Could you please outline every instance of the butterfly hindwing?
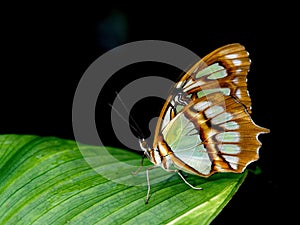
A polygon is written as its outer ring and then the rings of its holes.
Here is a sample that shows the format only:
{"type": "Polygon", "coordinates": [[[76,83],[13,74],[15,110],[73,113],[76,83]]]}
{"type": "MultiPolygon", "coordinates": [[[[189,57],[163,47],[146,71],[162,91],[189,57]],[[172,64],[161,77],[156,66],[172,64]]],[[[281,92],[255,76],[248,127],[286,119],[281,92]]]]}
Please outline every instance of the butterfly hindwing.
{"type": "Polygon", "coordinates": [[[185,171],[186,164],[192,171],[198,171],[200,176],[208,176],[216,172],[242,172],[249,163],[258,159],[258,151],[261,144],[256,137],[261,133],[267,132],[267,129],[257,126],[251,119],[244,106],[231,96],[225,96],[221,93],[216,92],[195,100],[189,104],[162,130],[162,134],[165,140],[174,153],[174,156],[182,161],[174,166],[185,171]]]}

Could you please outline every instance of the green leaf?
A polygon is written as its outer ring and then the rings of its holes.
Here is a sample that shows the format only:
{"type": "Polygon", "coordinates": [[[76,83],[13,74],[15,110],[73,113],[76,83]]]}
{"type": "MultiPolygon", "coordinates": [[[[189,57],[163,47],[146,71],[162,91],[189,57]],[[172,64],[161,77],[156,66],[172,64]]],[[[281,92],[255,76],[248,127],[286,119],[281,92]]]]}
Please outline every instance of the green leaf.
{"type": "Polygon", "coordinates": [[[79,145],[74,141],[61,139],[54,137],[42,137],[30,135],[0,135],[0,224],[103,224],[209,224],[220,212],[232,197],[245,178],[247,173],[239,174],[226,173],[214,175],[209,178],[203,178],[196,176],[188,175],[187,180],[193,185],[202,187],[203,190],[193,190],[186,185],[177,174],[168,173],[159,168],[151,170],[150,174],[151,188],[151,196],[148,204],[144,204],[147,191],[145,168],[136,176],[131,175],[132,168],[136,168],[140,164],[141,156],[129,151],[107,147],[101,147],[86,145],[79,145]],[[99,158],[101,163],[97,163],[99,158]]]}

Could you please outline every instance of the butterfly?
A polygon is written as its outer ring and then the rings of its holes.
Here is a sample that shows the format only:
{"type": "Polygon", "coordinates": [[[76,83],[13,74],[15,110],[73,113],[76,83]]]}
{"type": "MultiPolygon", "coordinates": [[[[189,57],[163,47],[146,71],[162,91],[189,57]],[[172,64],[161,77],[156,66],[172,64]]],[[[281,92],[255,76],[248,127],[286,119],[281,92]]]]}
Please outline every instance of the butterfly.
{"type": "Polygon", "coordinates": [[[184,182],[194,189],[203,189],[199,187],[195,187],[188,183],[181,172],[206,177],[218,172],[225,172],[242,173],[249,164],[259,158],[258,153],[261,143],[258,139],[259,134],[271,132],[270,130],[256,125],[251,117],[251,100],[247,88],[247,77],[251,62],[249,55],[244,46],[238,43],[226,45],[215,50],[201,59],[187,71],[173,87],[162,108],[155,130],[153,145],[150,148],[145,139],[138,140],[145,156],[155,165],[146,170],[148,185],[148,190],[146,198],[147,204],[150,194],[150,183],[148,171],[155,167],[162,167],[165,171],[178,173],[184,182]]]}

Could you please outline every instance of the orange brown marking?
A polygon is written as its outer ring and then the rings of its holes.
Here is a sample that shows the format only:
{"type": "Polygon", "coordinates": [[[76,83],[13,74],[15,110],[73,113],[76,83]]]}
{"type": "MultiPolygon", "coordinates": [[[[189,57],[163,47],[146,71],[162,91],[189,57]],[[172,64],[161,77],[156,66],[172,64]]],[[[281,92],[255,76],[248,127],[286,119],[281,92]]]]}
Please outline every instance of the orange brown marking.
{"type": "Polygon", "coordinates": [[[244,106],[237,102],[237,100],[229,96],[224,96],[220,93],[214,93],[195,101],[195,103],[188,105],[183,111],[184,115],[192,122],[198,130],[201,140],[203,140],[203,144],[207,150],[208,155],[212,161],[212,169],[210,175],[216,172],[234,172],[238,173],[242,172],[249,163],[258,159],[258,150],[261,145],[257,138],[259,133],[266,133],[270,130],[258,126],[252,121],[244,106]],[[195,111],[192,106],[198,102],[205,101],[207,98],[214,105],[222,105],[226,106],[226,112],[229,112],[233,118],[225,122],[234,121],[239,125],[238,129],[232,131],[239,133],[239,143],[223,142],[218,141],[215,137],[218,133],[226,132],[226,129],[219,127],[223,124],[210,124],[210,119],[205,117],[204,110],[200,112],[195,111]],[[230,144],[235,144],[239,146],[241,150],[239,154],[225,154],[220,152],[218,145],[223,143],[230,144]],[[231,167],[230,163],[225,160],[221,155],[228,155],[235,156],[239,158],[238,166],[236,170],[231,167]],[[213,135],[209,136],[210,131],[213,131],[213,135]]]}

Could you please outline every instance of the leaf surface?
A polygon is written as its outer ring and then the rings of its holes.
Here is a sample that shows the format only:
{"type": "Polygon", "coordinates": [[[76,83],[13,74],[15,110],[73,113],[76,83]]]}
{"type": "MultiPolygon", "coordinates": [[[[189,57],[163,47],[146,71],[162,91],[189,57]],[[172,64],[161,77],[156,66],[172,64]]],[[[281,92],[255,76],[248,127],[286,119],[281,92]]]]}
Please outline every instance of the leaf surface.
{"type": "Polygon", "coordinates": [[[131,168],[137,168],[141,160],[141,156],[129,151],[108,147],[102,147],[78,144],[74,141],[61,139],[54,137],[42,137],[31,135],[0,135],[0,224],[103,224],[208,224],[217,216],[232,197],[246,177],[246,173],[240,174],[224,173],[216,174],[207,179],[196,176],[188,175],[187,179],[192,185],[203,188],[203,190],[194,190],[188,187],[177,174],[171,174],[159,168],[151,170],[150,174],[151,188],[151,196],[148,204],[144,204],[147,191],[145,168],[137,175],[133,177],[131,168]],[[104,152],[109,153],[110,157],[103,156],[100,164],[92,164],[98,160],[94,154],[100,155],[104,152]],[[82,149],[85,149],[87,154],[82,154],[82,149]]]}

